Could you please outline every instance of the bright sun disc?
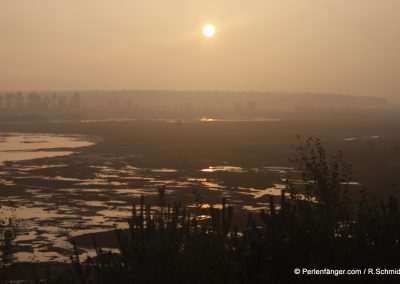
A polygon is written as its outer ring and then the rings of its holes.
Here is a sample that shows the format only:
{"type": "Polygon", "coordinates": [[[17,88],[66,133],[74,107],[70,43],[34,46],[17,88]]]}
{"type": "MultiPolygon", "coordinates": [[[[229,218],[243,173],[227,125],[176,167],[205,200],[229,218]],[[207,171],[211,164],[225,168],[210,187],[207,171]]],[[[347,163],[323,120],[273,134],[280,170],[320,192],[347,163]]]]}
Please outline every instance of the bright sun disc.
{"type": "Polygon", "coordinates": [[[214,36],[216,31],[214,26],[209,24],[203,27],[203,35],[206,37],[212,37],[214,36]]]}

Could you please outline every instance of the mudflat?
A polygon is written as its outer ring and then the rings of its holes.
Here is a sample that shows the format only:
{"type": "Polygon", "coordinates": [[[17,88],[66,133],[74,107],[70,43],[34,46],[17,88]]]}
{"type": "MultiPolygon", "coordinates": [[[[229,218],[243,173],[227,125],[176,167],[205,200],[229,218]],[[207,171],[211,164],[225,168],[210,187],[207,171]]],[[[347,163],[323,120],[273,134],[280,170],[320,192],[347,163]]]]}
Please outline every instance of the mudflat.
{"type": "Polygon", "coordinates": [[[158,187],[166,185],[166,199],[170,202],[181,200],[194,210],[206,210],[211,205],[220,207],[222,198],[227,198],[229,203],[235,205],[235,220],[244,220],[248,212],[255,212],[268,206],[269,196],[279,196],[287,178],[296,179],[296,173],[288,161],[298,134],[304,137],[312,136],[321,138],[331,152],[343,150],[345,157],[353,166],[353,182],[348,185],[351,196],[356,196],[362,187],[366,186],[371,194],[381,195],[391,192],[400,181],[396,174],[400,169],[399,158],[400,137],[399,126],[391,120],[383,118],[371,121],[367,115],[358,117],[352,120],[323,118],[317,121],[310,115],[306,116],[298,113],[275,120],[244,121],[240,120],[202,120],[198,121],[152,120],[48,122],[0,124],[1,133],[46,133],[54,135],[80,135],[91,143],[75,148],[58,148],[50,150],[61,154],[42,158],[3,162],[1,166],[1,204],[3,212],[15,215],[20,221],[20,233],[17,238],[14,257],[20,261],[66,261],[72,252],[71,237],[79,241],[83,254],[91,254],[89,237],[79,237],[97,233],[103,247],[113,249],[115,245],[111,231],[116,228],[126,228],[133,204],[143,195],[148,203],[158,204],[158,187]]]}

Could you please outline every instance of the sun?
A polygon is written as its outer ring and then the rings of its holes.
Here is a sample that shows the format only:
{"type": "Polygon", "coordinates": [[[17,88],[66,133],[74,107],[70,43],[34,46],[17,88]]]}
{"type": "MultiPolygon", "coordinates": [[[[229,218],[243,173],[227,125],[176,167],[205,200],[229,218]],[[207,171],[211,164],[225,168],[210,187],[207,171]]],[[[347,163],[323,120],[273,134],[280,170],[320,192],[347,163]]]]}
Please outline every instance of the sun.
{"type": "Polygon", "coordinates": [[[214,36],[216,32],[216,30],[214,26],[210,24],[208,24],[204,26],[202,31],[204,36],[209,38],[214,36]]]}

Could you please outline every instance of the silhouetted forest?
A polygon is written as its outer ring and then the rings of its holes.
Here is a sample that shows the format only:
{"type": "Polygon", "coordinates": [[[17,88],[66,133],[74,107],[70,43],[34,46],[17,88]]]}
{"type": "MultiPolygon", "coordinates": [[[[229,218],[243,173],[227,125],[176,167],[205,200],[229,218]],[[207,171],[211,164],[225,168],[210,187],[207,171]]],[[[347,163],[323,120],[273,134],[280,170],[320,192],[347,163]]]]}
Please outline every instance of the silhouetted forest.
{"type": "Polygon", "coordinates": [[[191,118],[205,116],[225,116],[272,117],[283,111],[292,111],[296,109],[330,109],[353,108],[358,109],[381,108],[389,108],[393,107],[385,98],[363,97],[329,94],[297,93],[298,94],[286,93],[238,92],[214,91],[85,91],[83,92],[31,92],[27,93],[19,92],[0,93],[0,117],[4,121],[66,120],[121,118],[191,118]]]}

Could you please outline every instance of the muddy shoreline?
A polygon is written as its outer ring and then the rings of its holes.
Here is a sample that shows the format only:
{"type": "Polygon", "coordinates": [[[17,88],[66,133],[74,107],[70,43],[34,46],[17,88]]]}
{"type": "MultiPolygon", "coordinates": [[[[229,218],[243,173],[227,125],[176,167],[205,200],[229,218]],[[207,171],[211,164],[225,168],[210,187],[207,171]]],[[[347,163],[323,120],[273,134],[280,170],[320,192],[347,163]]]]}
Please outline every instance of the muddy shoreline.
{"type": "MultiPolygon", "coordinates": [[[[171,201],[180,200],[189,206],[196,204],[220,204],[222,197],[226,198],[234,205],[238,220],[250,210],[256,211],[266,207],[269,199],[268,194],[279,194],[279,186],[286,177],[291,174],[288,159],[296,141],[296,133],[312,134],[323,139],[332,151],[342,149],[354,167],[354,179],[368,185],[373,193],[389,192],[391,184],[400,184],[398,176],[393,173],[400,169],[400,165],[392,162],[400,160],[395,154],[388,155],[388,151],[399,145],[400,138],[393,133],[395,126],[377,125],[377,129],[367,130],[360,128],[350,136],[346,128],[334,133],[309,122],[301,131],[297,122],[283,120],[271,122],[184,123],[179,125],[157,121],[96,122],[88,124],[76,122],[58,123],[41,122],[37,123],[1,124],[0,131],[62,134],[63,135],[77,134],[95,138],[96,145],[75,149],[71,155],[6,163],[0,166],[2,174],[1,205],[16,208],[35,217],[22,219],[20,235],[15,248],[16,256],[23,260],[56,262],[68,260],[72,252],[70,240],[75,237],[84,249],[92,247],[87,237],[94,233],[101,233],[105,247],[113,247],[113,229],[126,228],[132,205],[143,195],[149,203],[157,204],[157,188],[162,185],[167,186],[166,198],[171,201]],[[361,137],[350,142],[347,137],[361,137]],[[30,255],[36,255],[36,259],[29,259],[30,255]],[[377,172],[374,177],[369,172],[377,172]]],[[[355,186],[354,193],[359,191],[355,186]]]]}

